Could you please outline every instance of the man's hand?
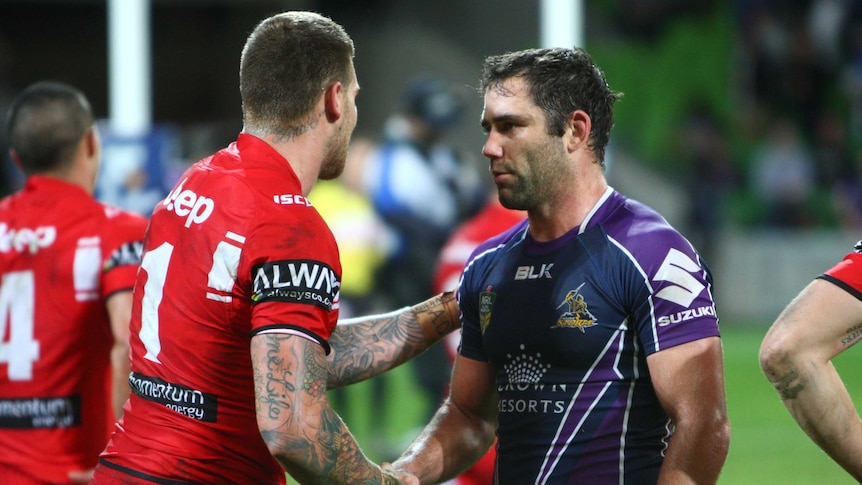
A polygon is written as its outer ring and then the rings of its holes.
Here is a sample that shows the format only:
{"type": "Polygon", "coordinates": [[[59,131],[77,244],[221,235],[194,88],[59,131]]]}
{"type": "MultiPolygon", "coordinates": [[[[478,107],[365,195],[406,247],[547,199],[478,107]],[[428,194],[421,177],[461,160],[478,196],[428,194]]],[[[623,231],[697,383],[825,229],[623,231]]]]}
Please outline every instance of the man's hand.
{"type": "Polygon", "coordinates": [[[420,485],[418,478],[411,474],[401,471],[396,470],[390,463],[384,463],[380,465],[383,475],[383,479],[382,483],[385,485],[394,484],[415,485],[420,485]],[[390,483],[390,476],[392,481],[390,483]]]}

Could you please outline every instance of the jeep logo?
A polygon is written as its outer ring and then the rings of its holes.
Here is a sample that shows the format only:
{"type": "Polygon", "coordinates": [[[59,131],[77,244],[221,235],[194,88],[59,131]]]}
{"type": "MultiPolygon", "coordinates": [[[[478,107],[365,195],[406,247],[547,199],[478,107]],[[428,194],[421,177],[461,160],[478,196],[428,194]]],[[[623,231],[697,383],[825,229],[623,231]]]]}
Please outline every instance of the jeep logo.
{"type": "Polygon", "coordinates": [[[57,231],[55,226],[41,226],[34,228],[10,228],[5,222],[0,224],[0,252],[8,252],[12,251],[21,252],[28,250],[34,254],[40,248],[46,248],[52,245],[57,236],[57,231]]]}
{"type": "Polygon", "coordinates": [[[183,190],[183,186],[187,179],[184,179],[166,198],[163,203],[167,208],[167,210],[172,212],[181,217],[186,217],[184,227],[189,228],[192,223],[199,224],[205,221],[212,213],[214,209],[214,203],[212,199],[197,194],[191,190],[183,190]]]}

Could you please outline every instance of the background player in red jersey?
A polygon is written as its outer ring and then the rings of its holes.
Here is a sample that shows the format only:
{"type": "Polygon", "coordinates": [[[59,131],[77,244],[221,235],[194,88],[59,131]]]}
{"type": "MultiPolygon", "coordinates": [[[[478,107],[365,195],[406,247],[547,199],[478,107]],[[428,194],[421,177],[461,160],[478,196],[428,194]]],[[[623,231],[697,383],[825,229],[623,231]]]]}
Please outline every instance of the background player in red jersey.
{"type": "MultiPolygon", "coordinates": [[[[460,225],[446,242],[438,258],[434,276],[434,291],[441,292],[457,288],[463,268],[473,251],[484,241],[508,229],[526,217],[526,212],[508,209],[502,206],[495,193],[483,208],[475,215],[460,225]]],[[[483,485],[492,483],[496,454],[493,446],[471,467],[452,481],[452,485],[483,485]]],[[[459,333],[451,333],[445,337],[444,342],[449,362],[453,362],[457,354],[460,337],[459,333]]]]}
{"type": "Polygon", "coordinates": [[[451,293],[388,314],[337,323],[342,269],[335,237],[306,197],[318,179],[333,179],[342,173],[357,115],[355,100],[359,88],[353,64],[354,43],[340,25],[312,12],[284,12],[261,21],[248,38],[239,63],[244,127],[236,142],[193,165],[151,216],[135,291],[130,330],[132,392],[124,414],[99,462],[92,484],[132,483],[285,484],[285,470],[302,483],[353,484],[400,483],[363,455],[355,439],[328,402],[326,390],[379,374],[418,354],[461,323],[451,293]]]}
{"type": "Polygon", "coordinates": [[[11,156],[28,177],[24,189],[0,201],[0,444],[0,482],[21,485],[87,482],[107,440],[111,401],[118,417],[129,394],[128,326],[135,274],[140,262],[141,246],[147,222],[145,218],[102,205],[91,196],[100,164],[100,143],[91,108],[83,93],[70,86],[53,82],[39,82],[25,89],[14,101],[7,116],[11,156]],[[112,397],[106,386],[113,364],[112,397]]]}
{"type": "Polygon", "coordinates": [[[761,367],[791,414],[808,436],[834,460],[857,480],[862,482],[862,423],[846,388],[831,361],[836,356],[857,343],[862,337],[862,240],[842,261],[807,285],[784,309],[765,336],[760,351],[761,367]]]}

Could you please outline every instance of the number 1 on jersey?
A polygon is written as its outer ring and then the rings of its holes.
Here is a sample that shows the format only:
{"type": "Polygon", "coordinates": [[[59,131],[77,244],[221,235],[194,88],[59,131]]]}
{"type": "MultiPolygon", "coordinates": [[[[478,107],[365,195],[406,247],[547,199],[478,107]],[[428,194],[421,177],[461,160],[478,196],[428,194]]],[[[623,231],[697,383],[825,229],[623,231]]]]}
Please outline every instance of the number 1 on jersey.
{"type": "Polygon", "coordinates": [[[172,244],[165,242],[157,248],[144,254],[142,259],[141,268],[147,272],[147,281],[145,285],[142,300],[141,330],[139,336],[147,352],[144,357],[151,361],[159,363],[158,355],[161,350],[161,346],[159,338],[159,320],[158,311],[163,295],[163,289],[166,278],[168,265],[174,248],[172,244]]]}
{"type": "MultiPolygon", "coordinates": [[[[145,358],[153,362],[161,363],[158,357],[161,350],[159,334],[159,307],[163,298],[163,291],[174,246],[167,241],[153,250],[145,252],[142,259],[141,267],[147,274],[147,280],[143,289],[140,338],[146,350],[145,358]]],[[[217,246],[213,254],[212,266],[208,276],[208,290],[205,295],[209,299],[228,303],[232,301],[230,293],[236,277],[241,251],[235,244],[245,242],[245,237],[229,232],[224,236],[233,242],[222,241],[217,246]]]]}

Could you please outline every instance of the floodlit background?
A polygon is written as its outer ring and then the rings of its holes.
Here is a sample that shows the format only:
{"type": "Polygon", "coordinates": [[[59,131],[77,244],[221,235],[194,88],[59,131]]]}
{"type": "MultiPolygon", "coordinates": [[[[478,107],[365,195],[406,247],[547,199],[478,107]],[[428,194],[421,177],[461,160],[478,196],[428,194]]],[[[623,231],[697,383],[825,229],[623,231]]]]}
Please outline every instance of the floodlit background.
{"type": "MultiPolygon", "coordinates": [[[[862,2],[851,0],[597,0],[584,3],[577,37],[605,71],[612,88],[623,93],[608,155],[608,179],[619,190],[658,209],[702,251],[715,276],[716,299],[725,337],[729,405],[733,430],[731,450],[721,484],[786,484],[853,483],[796,426],[757,367],[757,348],[768,325],[799,289],[842,257],[862,235],[862,159],[859,154],[862,119],[862,2]]],[[[541,45],[540,2],[519,0],[306,0],[152,0],[146,9],[150,39],[143,50],[115,51],[115,58],[148,67],[144,96],[124,101],[145,108],[145,113],[117,110],[119,101],[111,96],[108,9],[105,0],[0,0],[0,112],[17,92],[38,79],[62,80],[84,89],[104,123],[105,153],[98,197],[147,215],[188,164],[233,141],[242,127],[237,72],[243,41],[256,23],[274,12],[291,9],[317,10],[342,24],[355,40],[357,72],[361,88],[356,139],[374,143],[390,115],[400,108],[405,87],[417,76],[431,73],[454,82],[466,95],[466,116],[447,138],[471,155],[483,175],[481,98],[473,91],[484,56],[541,45]],[[117,118],[130,119],[140,131],[116,130],[117,118]]],[[[417,431],[430,404],[407,367],[386,376],[385,395],[375,398],[372,386],[362,384],[346,392],[344,417],[373,459],[391,459],[417,431]],[[370,418],[382,401],[386,417],[382,430],[370,418]]],[[[0,196],[20,187],[22,180],[6,156],[5,128],[0,136],[0,196]]],[[[857,397],[862,383],[859,351],[853,349],[836,361],[857,397]]]]}

